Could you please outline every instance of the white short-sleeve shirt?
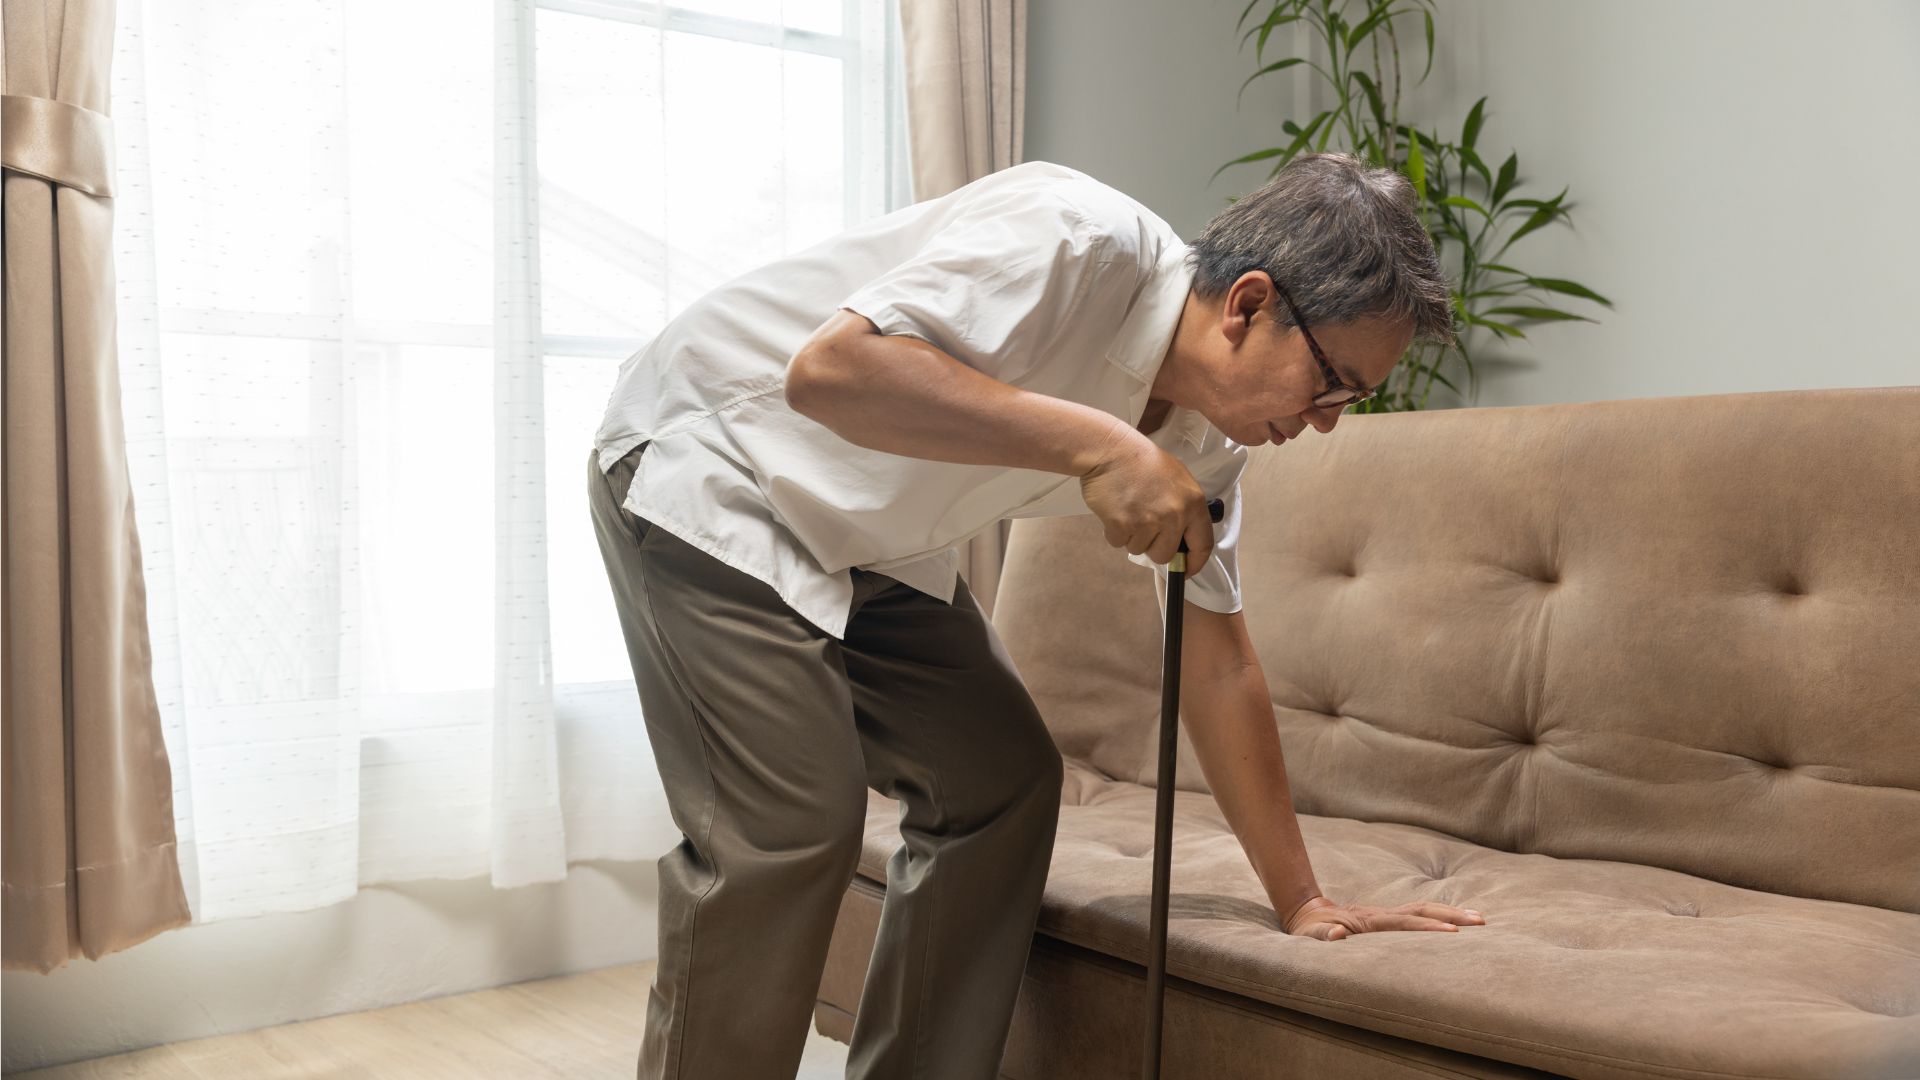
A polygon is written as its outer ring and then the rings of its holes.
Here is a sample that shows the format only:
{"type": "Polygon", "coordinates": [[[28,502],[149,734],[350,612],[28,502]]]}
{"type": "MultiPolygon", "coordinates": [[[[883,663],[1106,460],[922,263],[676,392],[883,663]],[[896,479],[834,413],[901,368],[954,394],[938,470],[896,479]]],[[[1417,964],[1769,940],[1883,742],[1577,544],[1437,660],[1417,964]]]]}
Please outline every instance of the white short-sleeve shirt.
{"type": "MultiPolygon", "coordinates": [[[[1074,169],[1037,160],[992,173],[946,195],[894,211],[724,283],[684,309],[649,343],[622,363],[595,444],[603,471],[648,440],[624,504],[629,511],[764,582],[808,621],[836,638],[844,637],[853,593],[850,567],[880,572],[949,603],[955,593],[959,545],[1004,519],[1088,513],[1077,477],[1045,471],[920,459],[861,447],[789,407],[784,396],[790,358],[842,306],[867,317],[884,333],[916,336],[999,381],[1100,409],[1138,426],[1192,284],[1186,245],[1161,218],[1128,196],[1074,169]]],[[[1239,481],[1248,453],[1199,414],[1175,405],[1149,438],[1187,465],[1208,497],[1226,501],[1212,556],[1187,582],[1186,598],[1210,611],[1239,611],[1239,481]]],[[[1159,569],[1162,608],[1166,568],[1140,553],[1129,560],[1159,569]]]]}

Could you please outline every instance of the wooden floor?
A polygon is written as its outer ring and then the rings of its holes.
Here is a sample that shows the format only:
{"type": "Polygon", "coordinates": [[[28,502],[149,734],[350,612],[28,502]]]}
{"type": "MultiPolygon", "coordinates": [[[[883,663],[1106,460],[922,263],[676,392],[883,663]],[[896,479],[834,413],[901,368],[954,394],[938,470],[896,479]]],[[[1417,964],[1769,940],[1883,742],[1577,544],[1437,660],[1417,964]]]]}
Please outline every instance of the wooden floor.
{"type": "MultiPolygon", "coordinates": [[[[630,1080],[635,1074],[648,986],[655,964],[646,962],[222,1036],[201,1039],[8,1076],[36,1080],[236,1080],[348,1080],[460,1080],[558,1077],[630,1080]]],[[[846,1047],[811,1030],[797,1080],[841,1080],[845,1070],[846,1047]]]]}

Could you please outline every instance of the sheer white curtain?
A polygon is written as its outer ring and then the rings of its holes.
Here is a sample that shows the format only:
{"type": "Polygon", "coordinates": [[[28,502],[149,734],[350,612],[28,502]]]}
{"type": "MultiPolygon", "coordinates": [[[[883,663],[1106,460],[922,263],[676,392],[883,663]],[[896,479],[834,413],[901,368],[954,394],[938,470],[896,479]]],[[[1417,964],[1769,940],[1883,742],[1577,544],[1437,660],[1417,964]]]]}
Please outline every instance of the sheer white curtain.
{"type": "Polygon", "coordinates": [[[585,460],[618,364],[686,304],[725,279],[909,201],[898,96],[896,32],[887,0],[710,0],[668,5],[621,0],[310,0],[119,0],[113,95],[120,184],[115,235],[125,416],[146,568],[155,670],[172,762],[182,867],[198,922],[327,905],[372,882],[485,875],[500,888],[560,878],[577,859],[652,859],[675,843],[584,501],[585,460]]]}

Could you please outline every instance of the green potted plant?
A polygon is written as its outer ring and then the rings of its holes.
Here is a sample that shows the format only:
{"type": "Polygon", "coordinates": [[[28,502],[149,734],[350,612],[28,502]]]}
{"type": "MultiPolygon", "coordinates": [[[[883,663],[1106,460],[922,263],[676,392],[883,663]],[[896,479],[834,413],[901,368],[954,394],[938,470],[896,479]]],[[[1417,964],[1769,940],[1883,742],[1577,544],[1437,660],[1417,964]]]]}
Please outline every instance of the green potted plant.
{"type": "Polygon", "coordinates": [[[1436,382],[1462,393],[1442,369],[1456,350],[1468,376],[1468,400],[1477,390],[1472,345],[1482,331],[1504,340],[1525,338],[1523,327],[1545,322],[1595,319],[1557,305],[1572,301],[1611,307],[1611,301],[1576,281],[1533,275],[1516,267],[1508,249],[1536,230],[1570,219],[1566,188],[1551,198],[1523,197],[1517,154],[1511,152],[1497,168],[1488,166],[1477,146],[1488,100],[1482,96],[1466,115],[1457,140],[1401,121],[1401,19],[1416,17],[1425,42],[1426,60],[1419,82],[1432,71],[1435,0],[1268,0],[1265,18],[1248,25],[1263,0],[1251,0],[1238,21],[1241,48],[1255,38],[1257,70],[1242,84],[1241,92],[1256,79],[1305,64],[1330,89],[1331,104],[1308,118],[1287,118],[1280,127],[1287,141],[1224,163],[1212,177],[1234,165],[1272,161],[1270,177],[1301,152],[1339,150],[1404,173],[1418,194],[1421,216],[1454,283],[1457,349],[1422,343],[1409,349],[1378,396],[1353,408],[1356,413],[1423,409],[1436,382]],[[1274,32],[1297,23],[1312,30],[1306,54],[1265,62],[1264,50],[1274,32]]]}

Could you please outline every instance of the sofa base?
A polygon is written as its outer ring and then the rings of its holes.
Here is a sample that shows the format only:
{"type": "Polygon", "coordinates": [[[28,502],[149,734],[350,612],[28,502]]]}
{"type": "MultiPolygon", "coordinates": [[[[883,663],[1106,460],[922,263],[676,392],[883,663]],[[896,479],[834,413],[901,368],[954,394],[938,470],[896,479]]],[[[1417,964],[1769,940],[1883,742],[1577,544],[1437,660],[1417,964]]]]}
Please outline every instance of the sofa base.
{"type": "MultiPolygon", "coordinates": [[[[1438,1077],[1481,1080],[1544,1080],[1558,1075],[1384,1035],[1169,977],[1163,1014],[1163,1080],[1430,1080],[1438,1077]]],[[[1000,1067],[1003,1080],[1107,1080],[1139,1074],[1146,974],[1140,966],[1037,933],[1000,1067]]],[[[885,887],[857,874],[844,896],[815,1010],[815,1030],[843,1042],[848,1041],[879,919],[885,887]]]]}

